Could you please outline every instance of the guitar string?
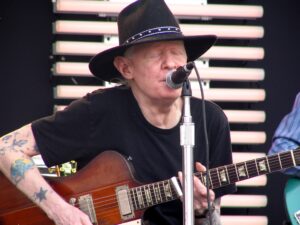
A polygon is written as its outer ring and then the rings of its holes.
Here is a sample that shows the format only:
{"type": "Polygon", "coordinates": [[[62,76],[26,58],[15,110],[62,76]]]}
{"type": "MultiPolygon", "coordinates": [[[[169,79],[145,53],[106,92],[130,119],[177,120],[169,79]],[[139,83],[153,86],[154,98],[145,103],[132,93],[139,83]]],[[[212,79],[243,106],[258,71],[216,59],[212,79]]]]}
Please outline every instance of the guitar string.
{"type": "MultiPolygon", "coordinates": [[[[262,162],[262,160],[267,161],[266,158],[268,157],[264,157],[247,161],[229,165],[227,166],[223,166],[209,170],[212,171],[216,171],[217,169],[222,170],[227,169],[229,179],[230,178],[232,178],[232,175],[237,178],[236,183],[237,181],[247,179],[254,176],[249,176],[249,174],[256,174],[254,175],[257,176],[265,174],[267,174],[265,173],[280,171],[281,169],[285,169],[287,168],[282,168],[280,167],[279,158],[273,158],[278,155],[273,155],[273,157],[272,157],[267,159],[269,163],[265,163],[266,167],[266,171],[259,170],[259,165],[257,165],[260,159],[262,162]],[[236,171],[236,166],[242,166],[248,169],[245,169],[245,174],[248,174],[248,175],[243,176],[239,176],[236,171]],[[269,171],[267,164],[271,168],[275,166],[276,168],[275,170],[269,171]],[[256,163],[253,165],[249,165],[246,163],[256,163]],[[256,172],[258,168],[259,172],[256,172]],[[244,165],[247,164],[247,166],[244,165]],[[242,179],[237,179],[240,178],[242,179]]],[[[287,159],[291,162],[293,161],[291,155],[286,153],[286,154],[281,155],[280,160],[281,161],[283,161],[287,159]]],[[[294,153],[295,160],[296,162],[300,162],[300,152],[295,152],[297,153],[294,153]]],[[[217,184],[217,186],[215,182],[212,186],[218,187],[226,185],[227,184],[220,185],[220,181],[218,179],[217,184]]],[[[201,175],[202,173],[202,177],[205,177],[206,172],[198,172],[194,175],[201,175]]],[[[210,180],[209,178],[210,182],[211,184],[211,178],[210,180]]],[[[201,180],[204,181],[204,179],[201,180]]]]}
{"type": "MultiPolygon", "coordinates": [[[[264,158],[260,158],[255,161],[256,160],[250,160],[245,162],[237,163],[237,167],[242,167],[246,168],[244,173],[249,175],[246,175],[242,176],[242,179],[250,177],[252,177],[251,174],[255,176],[261,175],[266,173],[273,172],[283,169],[280,166],[279,160],[277,157],[277,159],[273,157],[268,160],[271,171],[269,171],[267,162],[266,163],[266,170],[264,171],[257,165],[260,159],[261,160],[267,160],[264,158]],[[250,165],[248,164],[251,163],[250,165]],[[254,166],[253,164],[254,162],[254,166]],[[275,166],[275,170],[274,168],[275,166]]],[[[240,176],[236,173],[235,169],[235,166],[230,165],[226,167],[228,171],[229,177],[232,178],[232,176],[234,174],[233,178],[234,177],[236,177],[238,182],[240,176]],[[233,172],[233,174],[232,175],[232,170],[233,172]]],[[[280,158],[282,159],[289,159],[289,161],[292,161],[290,155],[285,155],[280,158]]],[[[223,167],[219,167],[222,168],[224,171],[225,166],[223,167]]],[[[215,169],[211,169],[215,172],[217,170],[215,169]]],[[[296,161],[298,161],[299,160],[296,156],[296,161]]],[[[216,186],[216,183],[214,183],[212,184],[216,186]]]]}
{"type": "MultiPolygon", "coordinates": [[[[101,197],[101,198],[97,198],[93,199],[93,204],[95,208],[108,207],[109,207],[112,205],[118,205],[117,196],[115,195],[111,195],[109,196],[101,197]],[[106,199],[105,201],[99,199],[103,199],[103,198],[107,198],[106,199]],[[103,204],[104,203],[106,204],[103,204]]],[[[168,197],[163,193],[162,192],[161,197],[167,199],[164,201],[160,201],[156,200],[157,205],[159,203],[166,202],[168,197]]],[[[80,204],[77,201],[74,205],[80,208],[82,208],[82,206],[83,204],[87,204],[89,203],[84,203],[80,204]]],[[[128,194],[128,196],[132,198],[134,194],[128,194]]],[[[152,199],[153,197],[153,193],[155,196],[154,192],[151,192],[152,199]]],[[[146,193],[142,190],[141,189],[142,194],[144,194],[146,193]]],[[[147,208],[147,204],[143,204],[146,206],[147,208]]],[[[127,198],[125,199],[124,197],[124,200],[127,200],[127,198]]],[[[119,200],[122,201],[122,199],[119,200]]],[[[148,204],[150,207],[149,203],[148,204]]],[[[145,184],[144,186],[146,186],[145,184]]],[[[89,207],[88,205],[87,207],[89,207]]]]}
{"type": "MultiPolygon", "coordinates": [[[[237,178],[240,176],[236,173],[235,165],[239,165],[238,164],[247,168],[246,174],[248,174],[248,176],[246,175],[246,178],[249,177],[249,173],[254,173],[259,175],[256,176],[262,175],[266,172],[267,174],[269,171],[268,167],[266,162],[266,167],[267,171],[257,171],[257,165],[257,161],[262,160],[267,160],[267,157],[263,157],[255,160],[255,159],[226,166],[223,166],[210,170],[210,173],[212,170],[217,171],[217,169],[222,169],[227,168],[228,176],[233,175],[237,178]],[[249,163],[253,163],[253,161],[256,165],[252,166],[252,164],[249,169],[245,164],[249,163]]],[[[97,205],[101,204],[100,208],[101,207],[105,207],[112,204],[118,205],[117,202],[116,195],[110,195],[112,196],[107,196],[94,199],[94,206],[95,204],[97,208],[99,208],[97,205]],[[104,205],[103,206],[103,202],[106,202],[111,200],[114,200],[108,204],[104,205]],[[104,198],[108,199],[104,201],[103,200],[104,198]],[[114,196],[114,198],[110,197],[114,196]]],[[[148,186],[148,191],[150,191],[151,197],[151,199],[155,198],[157,203],[158,201],[155,196],[155,190],[152,191],[150,185],[144,185],[139,187],[141,192],[143,196],[147,192],[143,189],[148,186]]],[[[279,158],[275,159],[269,158],[268,157],[269,167],[274,167],[274,165],[278,166],[279,162],[279,158]]],[[[281,154],[280,161],[281,161],[285,159],[292,160],[290,154],[282,155],[281,154]]],[[[200,175],[204,176],[206,172],[196,172],[195,175],[200,175]]],[[[299,152],[299,158],[296,154],[295,159],[296,161],[300,160],[300,154],[299,152]]],[[[132,197],[137,195],[129,193],[128,196],[132,198],[132,197]]],[[[158,185],[162,183],[163,181],[152,184],[153,185],[157,184],[158,185]]],[[[163,193],[165,200],[167,198],[164,194],[163,192],[160,192],[161,195],[163,193]]],[[[219,186],[213,183],[212,186],[219,186]]],[[[210,184],[214,181],[210,179],[210,184]]],[[[276,169],[281,170],[280,166],[276,169]]],[[[220,182],[216,182],[220,185],[221,185],[220,182]]]]}
{"type": "MultiPolygon", "coordinates": [[[[112,204],[117,206],[118,204],[117,205],[116,195],[115,197],[107,200],[106,201],[112,200],[113,202],[108,203],[110,204],[103,205],[103,202],[106,202],[99,200],[102,198],[98,198],[94,199],[94,204],[96,208],[107,207],[108,205],[112,205],[112,204]],[[100,204],[102,205],[98,207],[98,206],[96,205],[100,204]]],[[[144,194],[147,192],[143,189],[148,186],[148,192],[149,190],[151,194],[151,198],[155,197],[155,193],[152,190],[150,186],[151,185],[144,185],[140,187],[140,191],[143,195],[144,194]]],[[[234,164],[232,164],[230,168],[227,168],[228,172],[228,173],[232,175],[232,170],[234,173],[236,178],[237,177],[239,176],[236,173],[234,166],[234,164]]],[[[269,165],[273,167],[275,162],[277,166],[278,164],[278,159],[269,159],[269,165]]],[[[253,170],[251,171],[251,168],[248,168],[248,175],[250,170],[252,173],[255,172],[255,174],[259,173],[257,171],[256,164],[255,166],[251,166],[253,170]]],[[[288,156],[284,157],[281,157],[281,159],[289,159],[290,161],[290,157],[288,156]]],[[[236,163],[244,166],[245,162],[241,163],[236,163]]],[[[255,160],[250,160],[246,162],[255,162],[255,160]]],[[[130,197],[134,196],[130,193],[127,195],[130,197]]],[[[260,158],[260,160],[266,160],[266,158],[260,158]]],[[[162,191],[163,197],[167,198],[166,197],[162,191]]],[[[198,173],[198,175],[202,173],[200,172],[196,173],[196,176],[198,173]]],[[[153,198],[157,200],[155,201],[158,203],[160,202],[155,198],[153,198]]],[[[219,168],[224,168],[225,166],[221,167],[219,168]]],[[[213,186],[216,186],[214,183],[213,186]]],[[[159,182],[160,184],[163,182],[159,182]]],[[[107,196],[104,198],[108,198],[107,196]]],[[[278,169],[280,168],[279,166],[278,169]]],[[[202,174],[203,176],[203,171],[202,174]]],[[[148,204],[143,204],[146,205],[148,204]]]]}
{"type": "MultiPolygon", "coordinates": [[[[234,165],[233,163],[229,169],[227,165],[228,174],[232,175],[232,171],[235,173],[233,173],[237,178],[239,177],[236,173],[235,168],[231,168],[235,166],[234,165]]],[[[261,172],[263,171],[258,171],[262,174],[258,174],[257,169],[255,164],[255,166],[251,166],[253,170],[252,170],[248,168],[248,175],[250,171],[250,173],[254,173],[260,175],[264,174],[261,172]]],[[[270,159],[272,160],[269,160],[269,165],[274,166],[274,162],[276,162],[276,166],[278,163],[278,159],[273,159],[275,160],[270,159]]],[[[142,189],[148,185],[146,185],[140,187],[142,194],[143,194],[147,193],[142,189]]],[[[151,193],[153,199],[153,194],[155,198],[155,194],[154,191],[150,190],[152,189],[150,187],[149,189],[151,193]]],[[[290,155],[285,156],[284,154],[285,158],[283,157],[280,158],[282,159],[290,159],[290,155]]],[[[259,160],[266,160],[266,158],[264,156],[263,158],[259,158],[259,160]]],[[[244,166],[245,162],[241,162],[243,163],[236,163],[238,164],[242,164],[240,165],[244,166]]],[[[255,160],[248,160],[250,161],[245,161],[248,162],[255,162],[255,160]]],[[[202,173],[201,172],[199,172],[194,175],[198,175],[202,173]]],[[[95,199],[95,201],[96,203],[98,199],[99,200],[102,198],[100,198],[95,199]]],[[[132,194],[128,194],[130,198],[131,196],[132,198],[132,194]]],[[[223,166],[218,168],[223,168],[227,166],[223,166]]],[[[278,171],[279,170],[282,168],[278,167],[278,171]]],[[[296,156],[296,160],[299,160],[300,158],[298,159],[296,156]]],[[[215,168],[211,170],[216,170],[216,168],[215,168]]],[[[105,201],[100,201],[101,203],[105,201]]],[[[213,186],[216,186],[214,183],[213,186]]],[[[107,197],[107,196],[105,197],[106,199],[107,197]]],[[[203,171],[202,174],[203,176],[203,171]]],[[[266,172],[268,172],[267,170],[266,172]]],[[[218,183],[220,183],[219,181],[218,183]]],[[[205,172],[204,173],[205,175],[205,172]]]]}
{"type": "MultiPolygon", "coordinates": [[[[93,202],[94,208],[109,207],[112,205],[118,206],[118,202],[115,194],[113,195],[107,196],[93,199],[93,202]],[[104,197],[106,200],[103,201],[104,197]],[[102,203],[107,202],[104,204],[102,203]]],[[[148,207],[155,204],[150,203],[144,202],[144,198],[143,197],[143,200],[144,204],[138,204],[135,200],[134,202],[133,196],[134,196],[138,197],[134,194],[132,194],[129,191],[128,198],[129,196],[136,206],[135,209],[140,209],[148,207]]],[[[171,199],[167,199],[170,198],[165,193],[160,191],[160,197],[166,199],[164,200],[157,200],[155,197],[156,201],[156,204],[169,201],[175,199],[172,188],[168,190],[172,192],[173,197],[171,199]]],[[[145,192],[144,188],[148,186],[148,192],[150,189],[151,199],[154,199],[155,195],[154,190],[153,193],[150,187],[149,186],[151,185],[145,185],[138,187],[140,190],[141,194],[145,197],[146,190],[145,192]]],[[[166,181],[162,181],[152,184],[153,186],[156,185],[161,188],[160,184],[165,185],[162,183],[168,182],[168,180],[164,180],[166,181]]],[[[81,205],[77,202],[76,201],[75,206],[81,208],[83,207],[81,203],[81,205]]],[[[131,188],[131,190],[136,189],[138,188],[131,188]]],[[[122,200],[123,199],[119,200],[122,201],[122,200]]]]}
{"type": "MultiPolygon", "coordinates": [[[[108,210],[114,208],[118,207],[118,202],[115,196],[114,198],[110,198],[111,202],[104,204],[102,203],[105,201],[96,201],[95,202],[96,198],[93,202],[94,209],[108,210]]],[[[74,205],[84,211],[87,211],[87,209],[90,209],[92,205],[91,205],[87,202],[85,202],[80,204],[78,203],[74,205]]],[[[135,207],[134,209],[141,209],[146,208],[155,204],[151,204],[147,203],[149,204],[144,204],[143,207],[138,207],[140,208],[135,207]]],[[[162,203],[163,202],[156,201],[156,204],[162,203]]],[[[127,200],[127,198],[125,199],[124,197],[124,200],[127,200]]],[[[121,198],[120,201],[123,201],[121,198]]],[[[163,196],[166,198],[168,197],[163,196]]],[[[166,202],[165,200],[164,202],[166,202]]]]}
{"type": "MultiPolygon", "coordinates": [[[[116,199],[116,197],[112,198],[108,196],[104,197],[94,199],[97,200],[96,205],[100,204],[102,205],[100,206],[96,206],[96,208],[101,208],[101,207],[105,209],[111,209],[111,208],[115,209],[116,212],[119,216],[119,210],[113,206],[118,206],[116,199]],[[105,199],[104,198],[109,199],[105,201],[113,200],[114,201],[110,203],[111,206],[105,205],[101,204],[103,202],[105,202],[99,199],[105,199]]],[[[234,164],[230,164],[232,165],[218,167],[218,168],[222,168],[227,167],[227,169],[233,169],[231,170],[233,170],[236,177],[238,177],[235,170],[234,165],[241,164],[254,161],[255,162],[255,160],[250,160],[245,162],[234,164]],[[228,167],[228,166],[232,166],[229,168],[228,167]]],[[[279,159],[275,159],[269,158],[269,165],[273,165],[269,167],[271,167],[275,164],[277,167],[279,163],[279,159]]],[[[289,161],[293,161],[291,158],[291,156],[287,154],[288,155],[281,155],[280,160],[281,161],[285,160],[283,159],[288,159],[289,161]]],[[[300,152],[296,152],[298,153],[294,153],[294,158],[296,162],[300,162],[300,152]]],[[[107,212],[106,215],[103,215],[103,211],[105,213],[102,209],[101,214],[102,218],[109,215],[116,214],[111,211],[107,212]]],[[[206,173],[204,172],[197,172],[196,175],[202,174],[203,175],[206,173]]],[[[257,171],[256,166],[253,166],[256,168],[251,172],[256,171],[257,174],[257,171]]],[[[162,181],[154,184],[158,184],[158,185],[162,183],[162,181]]],[[[260,158],[256,160],[265,159],[267,158],[260,158]]],[[[145,193],[142,188],[141,187],[141,192],[143,192],[145,193]]],[[[279,165],[278,170],[280,170],[281,169],[279,165]]],[[[130,194],[128,195],[132,197],[132,194],[130,194]]],[[[112,195],[110,196],[114,196],[116,195],[112,195]]],[[[74,204],[77,205],[78,207],[78,204],[74,204]]],[[[96,215],[98,215],[97,212],[96,215]]],[[[269,172],[268,170],[267,173],[269,172]]],[[[151,187],[150,190],[151,192],[151,187]]],[[[155,198],[155,193],[154,196],[155,198]]],[[[82,206],[81,209],[83,208],[82,206]]]]}

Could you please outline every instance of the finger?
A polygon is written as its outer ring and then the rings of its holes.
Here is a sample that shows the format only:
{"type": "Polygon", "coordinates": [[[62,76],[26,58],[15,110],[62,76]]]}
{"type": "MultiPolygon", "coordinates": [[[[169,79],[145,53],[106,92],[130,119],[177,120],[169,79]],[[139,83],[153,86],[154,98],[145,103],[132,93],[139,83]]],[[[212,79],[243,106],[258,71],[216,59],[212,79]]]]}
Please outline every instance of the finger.
{"type": "Polygon", "coordinates": [[[215,199],[215,194],[213,190],[209,190],[210,197],[210,201],[214,201],[215,199]]]}
{"type": "MultiPolygon", "coordinates": [[[[205,197],[207,194],[207,188],[198,178],[194,176],[194,191],[196,195],[201,195],[201,197],[205,197]]],[[[209,189],[210,199],[210,200],[214,200],[215,198],[215,194],[213,190],[209,189]]]]}
{"type": "Polygon", "coordinates": [[[200,179],[195,176],[194,177],[194,191],[196,195],[198,195],[205,196],[207,192],[206,188],[202,182],[201,183],[200,179]]]}
{"type": "Polygon", "coordinates": [[[182,186],[183,184],[183,175],[181,171],[178,172],[178,177],[181,183],[182,186]]]}
{"type": "Polygon", "coordinates": [[[200,162],[196,162],[195,167],[196,165],[196,169],[198,172],[202,172],[206,171],[206,167],[202,164],[200,162]]]}

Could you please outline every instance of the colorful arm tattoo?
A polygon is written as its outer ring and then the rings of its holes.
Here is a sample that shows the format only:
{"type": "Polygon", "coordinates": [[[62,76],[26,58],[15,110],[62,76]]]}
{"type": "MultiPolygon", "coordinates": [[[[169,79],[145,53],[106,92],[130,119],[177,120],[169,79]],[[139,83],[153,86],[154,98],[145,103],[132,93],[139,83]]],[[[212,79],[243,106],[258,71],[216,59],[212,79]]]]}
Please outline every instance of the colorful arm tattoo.
{"type": "Polygon", "coordinates": [[[13,182],[17,185],[23,178],[24,180],[25,174],[26,172],[34,167],[34,163],[33,160],[29,159],[27,159],[21,158],[23,159],[18,159],[12,164],[11,169],[11,178],[13,182]]]}

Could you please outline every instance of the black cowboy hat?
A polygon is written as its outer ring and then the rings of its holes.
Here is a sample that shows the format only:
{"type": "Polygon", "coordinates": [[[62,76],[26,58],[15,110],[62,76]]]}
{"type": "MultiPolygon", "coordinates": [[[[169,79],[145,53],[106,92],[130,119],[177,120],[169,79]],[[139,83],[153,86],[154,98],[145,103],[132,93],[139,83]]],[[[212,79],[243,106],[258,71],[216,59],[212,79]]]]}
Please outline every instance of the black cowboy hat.
{"type": "Polygon", "coordinates": [[[119,45],[99,53],[90,60],[89,67],[93,75],[105,81],[113,82],[117,82],[122,76],[114,66],[113,61],[115,57],[123,55],[126,49],[137,44],[163,41],[182,40],[184,43],[187,55],[188,61],[193,61],[199,57],[209,49],[216,42],[216,36],[212,35],[184,36],[181,31],[178,23],[166,4],[163,0],[138,0],[123,9],[118,16],[118,23],[119,45]]]}

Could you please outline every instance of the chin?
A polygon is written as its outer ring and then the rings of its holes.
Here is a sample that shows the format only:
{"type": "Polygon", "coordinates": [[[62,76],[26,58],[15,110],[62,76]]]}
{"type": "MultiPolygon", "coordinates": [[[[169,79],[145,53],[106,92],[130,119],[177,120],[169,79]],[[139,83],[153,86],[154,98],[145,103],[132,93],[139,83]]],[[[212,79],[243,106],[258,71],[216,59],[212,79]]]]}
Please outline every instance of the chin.
{"type": "Polygon", "coordinates": [[[181,89],[170,89],[165,93],[163,93],[162,97],[163,99],[173,101],[179,98],[180,96],[181,98],[181,89]]]}

